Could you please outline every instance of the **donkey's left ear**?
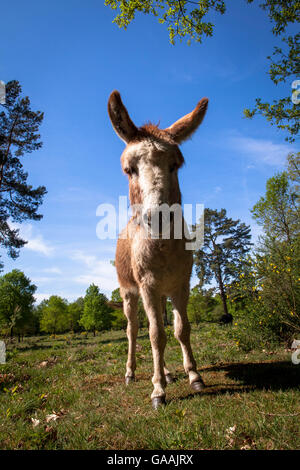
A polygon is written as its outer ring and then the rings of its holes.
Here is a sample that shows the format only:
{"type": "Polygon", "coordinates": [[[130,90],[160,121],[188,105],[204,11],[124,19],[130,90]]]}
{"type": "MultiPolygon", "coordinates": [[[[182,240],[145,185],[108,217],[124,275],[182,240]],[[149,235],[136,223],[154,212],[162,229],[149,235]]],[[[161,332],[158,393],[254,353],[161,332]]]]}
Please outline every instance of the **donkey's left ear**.
{"type": "Polygon", "coordinates": [[[169,127],[165,129],[171,136],[176,143],[180,144],[184,140],[190,137],[197,128],[201,123],[205,115],[208,105],[208,98],[202,98],[199,102],[194,110],[190,113],[184,116],[169,127]]]}
{"type": "Polygon", "coordinates": [[[111,93],[109,98],[108,105],[108,111],[113,127],[115,131],[122,140],[126,143],[130,142],[134,138],[137,133],[137,129],[136,127],[130,118],[128,112],[121,99],[120,93],[116,90],[111,93]]]}

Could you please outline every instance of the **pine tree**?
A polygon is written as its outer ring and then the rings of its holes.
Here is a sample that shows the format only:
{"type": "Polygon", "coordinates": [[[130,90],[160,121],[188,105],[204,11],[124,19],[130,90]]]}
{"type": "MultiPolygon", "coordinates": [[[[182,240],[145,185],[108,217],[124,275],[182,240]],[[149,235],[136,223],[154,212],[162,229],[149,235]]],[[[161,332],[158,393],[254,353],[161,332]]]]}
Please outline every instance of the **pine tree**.
{"type": "Polygon", "coordinates": [[[239,266],[241,266],[243,259],[250,249],[251,243],[250,227],[242,223],[238,220],[235,221],[227,217],[225,209],[218,210],[205,209],[204,214],[204,242],[203,247],[195,252],[194,257],[197,274],[200,280],[200,287],[211,283],[213,279],[216,281],[222,301],[225,316],[224,321],[232,319],[228,311],[226,297],[226,284],[237,278],[239,266]]]}
{"type": "MultiPolygon", "coordinates": [[[[39,149],[42,145],[38,131],[43,119],[43,113],[39,111],[33,112],[30,107],[30,101],[28,97],[21,97],[21,87],[18,81],[11,81],[6,84],[6,99],[5,104],[0,104],[0,246],[8,250],[8,255],[14,259],[18,256],[20,248],[24,246],[26,242],[20,238],[18,229],[12,228],[9,223],[9,219],[13,222],[19,223],[26,220],[40,220],[43,215],[36,213],[46,193],[45,186],[39,186],[35,189],[27,182],[28,174],[24,169],[21,160],[24,155],[39,149]]],[[[4,266],[0,262],[0,269],[4,266]]]]}

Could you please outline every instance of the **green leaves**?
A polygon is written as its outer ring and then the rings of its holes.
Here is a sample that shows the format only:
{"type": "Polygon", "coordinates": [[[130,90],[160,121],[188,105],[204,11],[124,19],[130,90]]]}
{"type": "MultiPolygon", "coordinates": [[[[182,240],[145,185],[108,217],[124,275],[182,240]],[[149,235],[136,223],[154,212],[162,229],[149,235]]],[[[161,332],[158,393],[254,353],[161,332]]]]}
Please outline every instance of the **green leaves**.
{"type": "Polygon", "coordinates": [[[49,299],[44,305],[42,310],[42,314],[40,322],[40,329],[45,332],[54,334],[65,331],[69,329],[68,312],[68,308],[67,301],[58,296],[53,295],[49,299]]]}
{"type": "Polygon", "coordinates": [[[181,41],[185,36],[189,44],[193,39],[197,42],[201,42],[203,36],[212,36],[214,25],[210,22],[203,22],[205,16],[211,9],[223,14],[226,9],[224,0],[201,0],[194,2],[187,0],[148,0],[144,1],[136,0],[105,0],[105,5],[110,6],[112,10],[118,10],[119,12],[113,21],[121,28],[127,29],[130,23],[134,20],[136,11],[155,16],[160,24],[166,24],[169,34],[169,42],[174,45],[177,38],[181,41]]]}
{"type": "Polygon", "coordinates": [[[19,332],[32,321],[32,309],[34,301],[34,294],[36,290],[36,286],[31,283],[30,279],[26,277],[22,271],[21,271],[15,269],[1,277],[0,278],[0,326],[1,326],[10,330],[15,327],[19,332]]]}
{"type": "Polygon", "coordinates": [[[18,81],[11,81],[6,84],[6,105],[0,105],[0,221],[0,245],[8,250],[8,255],[13,258],[17,258],[19,250],[26,242],[19,237],[19,231],[11,228],[8,222],[9,218],[14,222],[21,222],[28,219],[39,220],[43,217],[36,212],[46,193],[45,186],[39,186],[35,189],[27,183],[28,173],[24,170],[20,157],[39,149],[42,145],[38,131],[43,119],[43,113],[39,111],[33,112],[30,107],[30,101],[28,97],[21,97],[21,87],[18,81]]]}
{"type": "MultiPolygon", "coordinates": [[[[251,211],[258,224],[262,225],[266,234],[274,236],[279,240],[286,241],[290,244],[292,239],[299,231],[299,195],[290,184],[289,179],[288,172],[284,171],[267,180],[266,189],[266,194],[260,198],[251,211]]],[[[297,169],[297,160],[290,155],[290,161],[297,169]]],[[[298,165],[299,163],[299,153],[298,155],[298,165]]]]}
{"type": "Polygon", "coordinates": [[[224,284],[237,277],[237,268],[241,263],[245,255],[250,251],[251,241],[250,227],[244,224],[227,217],[225,208],[219,211],[206,208],[204,214],[204,242],[203,247],[195,252],[194,256],[196,271],[200,281],[199,285],[210,284],[213,279],[217,282],[224,307],[224,313],[227,314],[226,299],[225,295],[226,289],[224,284]]]}
{"type": "Polygon", "coordinates": [[[268,0],[259,6],[267,11],[271,22],[276,24],[272,30],[273,34],[281,37],[283,44],[282,48],[275,47],[271,56],[267,57],[270,62],[270,67],[268,73],[275,86],[279,83],[288,83],[290,94],[278,100],[274,100],[272,104],[267,102],[263,102],[261,98],[257,98],[255,106],[253,110],[245,109],[243,114],[247,118],[252,118],[255,114],[259,114],[265,117],[272,125],[276,125],[280,129],[286,131],[288,135],[285,140],[292,143],[299,132],[300,120],[300,110],[299,105],[292,103],[292,82],[299,77],[300,69],[300,58],[299,33],[292,36],[282,36],[290,24],[299,22],[300,17],[299,13],[300,9],[300,4],[299,0],[268,0]]]}
{"type": "MultiPolygon", "coordinates": [[[[105,5],[110,7],[118,13],[113,21],[121,28],[127,29],[130,23],[134,20],[136,11],[158,17],[158,23],[166,26],[169,34],[169,41],[173,46],[177,40],[187,39],[187,45],[193,41],[201,43],[204,37],[212,37],[214,30],[214,24],[209,21],[205,21],[206,16],[214,11],[224,15],[226,8],[226,3],[222,0],[200,0],[196,1],[188,0],[105,0],[105,5]]],[[[273,26],[272,33],[282,38],[283,48],[275,47],[272,55],[267,58],[271,61],[269,72],[270,77],[276,86],[280,82],[287,82],[291,85],[292,81],[298,78],[300,70],[299,61],[300,54],[299,41],[299,34],[287,37],[283,36],[290,25],[299,22],[300,0],[266,0],[258,6],[266,11],[273,26]]],[[[244,109],[245,118],[251,118],[258,114],[262,115],[272,124],[285,131],[289,134],[285,139],[292,143],[299,131],[300,116],[299,105],[293,104],[291,99],[292,89],[290,95],[274,101],[272,104],[265,102],[260,98],[256,98],[256,103],[253,109],[244,109]]],[[[247,4],[252,4],[254,0],[247,0],[247,4]]]]}
{"type": "Polygon", "coordinates": [[[112,310],[108,305],[106,296],[100,292],[98,286],[91,284],[87,290],[86,295],[84,299],[84,311],[79,323],[87,331],[103,330],[109,328],[114,316],[111,315],[112,310]]]}

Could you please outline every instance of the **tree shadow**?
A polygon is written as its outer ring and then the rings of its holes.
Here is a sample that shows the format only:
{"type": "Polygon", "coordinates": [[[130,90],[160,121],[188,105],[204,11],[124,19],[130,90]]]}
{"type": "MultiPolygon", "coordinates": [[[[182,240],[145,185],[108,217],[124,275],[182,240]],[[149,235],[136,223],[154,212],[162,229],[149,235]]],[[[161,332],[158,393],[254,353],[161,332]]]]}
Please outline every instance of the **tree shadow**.
{"type": "MultiPolygon", "coordinates": [[[[128,342],[128,340],[126,336],[121,338],[110,339],[100,340],[99,343],[104,344],[115,343],[119,343],[128,342]]],[[[143,334],[145,335],[138,335],[137,340],[137,341],[141,339],[145,339],[149,338],[149,335],[147,334],[143,334]]]]}
{"type": "MultiPolygon", "coordinates": [[[[208,395],[215,396],[226,394],[247,393],[256,390],[285,391],[300,388],[300,367],[287,361],[277,361],[275,362],[243,363],[232,363],[213,366],[203,369],[202,372],[207,373],[214,373],[217,382],[206,386],[200,394],[202,396],[208,395]],[[219,373],[225,373],[225,378],[235,381],[237,383],[219,383],[219,373]]],[[[173,400],[187,400],[195,397],[195,393],[191,393],[183,397],[175,398],[173,400]]]]}
{"type": "Polygon", "coordinates": [[[213,372],[224,371],[227,377],[232,380],[238,381],[241,385],[252,387],[256,389],[273,390],[286,390],[296,388],[300,386],[300,368],[288,361],[276,361],[272,362],[242,363],[233,363],[213,366],[204,370],[207,372],[213,372]]]}
{"type": "MultiPolygon", "coordinates": [[[[53,346],[51,345],[39,344],[40,343],[36,343],[32,344],[20,344],[14,345],[14,348],[17,349],[18,352],[33,351],[38,350],[53,349],[53,346]]],[[[13,349],[13,348],[9,346],[7,349],[8,352],[13,349]]],[[[56,346],[55,349],[60,349],[64,346],[56,346]]]]}

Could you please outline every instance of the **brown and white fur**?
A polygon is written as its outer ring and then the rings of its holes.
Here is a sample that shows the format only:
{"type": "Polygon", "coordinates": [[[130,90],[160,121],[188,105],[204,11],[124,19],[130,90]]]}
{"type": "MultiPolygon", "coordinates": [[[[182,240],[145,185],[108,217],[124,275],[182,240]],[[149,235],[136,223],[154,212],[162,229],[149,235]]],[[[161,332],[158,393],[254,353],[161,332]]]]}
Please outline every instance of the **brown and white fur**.
{"type": "MultiPolygon", "coordinates": [[[[149,322],[149,329],[154,365],[152,401],[154,409],[165,402],[165,388],[167,383],[173,380],[164,363],[164,352],[166,344],[166,335],[163,322],[163,307],[166,297],[170,297],[174,310],[174,333],[182,348],[184,368],[189,377],[190,385],[194,391],[199,392],[204,385],[197,370],[190,343],[190,327],[186,311],[189,294],[189,284],[193,261],[192,251],[185,249],[186,239],[175,239],[171,232],[170,239],[152,239],[143,223],[145,215],[152,214],[162,204],[172,205],[176,203],[181,204],[181,195],[178,180],[178,170],[182,165],[184,160],[178,145],[192,134],[202,122],[208,105],[208,99],[203,98],[192,112],[183,117],[164,130],[150,124],[137,128],[131,120],[118,91],[113,91],[108,101],[108,111],[114,130],[127,145],[121,156],[121,164],[124,172],[128,175],[130,204],[133,208],[133,215],[126,228],[118,238],[115,262],[125,314],[128,320],[127,333],[129,343],[128,358],[125,377],[126,384],[134,380],[136,365],[135,352],[138,329],[137,308],[139,294],[141,296],[149,322]]],[[[151,227],[151,216],[147,222],[151,227]]]]}

